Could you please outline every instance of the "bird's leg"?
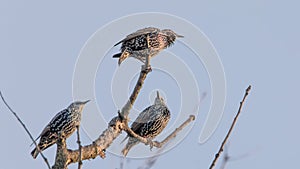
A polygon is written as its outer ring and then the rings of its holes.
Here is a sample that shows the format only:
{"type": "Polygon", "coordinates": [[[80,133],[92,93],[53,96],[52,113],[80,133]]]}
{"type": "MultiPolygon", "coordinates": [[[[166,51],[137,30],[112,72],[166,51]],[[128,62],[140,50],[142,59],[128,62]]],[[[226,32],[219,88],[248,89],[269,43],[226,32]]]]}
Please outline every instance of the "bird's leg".
{"type": "Polygon", "coordinates": [[[61,139],[65,139],[65,135],[62,131],[58,131],[57,134],[58,138],[61,139]]]}
{"type": "Polygon", "coordinates": [[[146,64],[142,65],[142,71],[146,73],[148,73],[152,71],[151,64],[150,66],[150,61],[151,55],[149,54],[146,56],[145,63],[146,64]]]}
{"type": "Polygon", "coordinates": [[[120,111],[119,109],[118,111],[118,116],[121,121],[125,124],[128,125],[128,121],[130,120],[129,117],[124,117],[124,116],[120,111]]]}
{"type": "Polygon", "coordinates": [[[79,126],[76,126],[77,132],[77,141],[79,148],[79,157],[78,164],[78,168],[81,168],[82,164],[82,147],[80,139],[80,132],[79,134],[80,131],[79,126]]]}
{"type": "Polygon", "coordinates": [[[146,65],[142,65],[142,71],[146,73],[148,73],[152,71],[151,65],[147,66],[146,65]]]}
{"type": "Polygon", "coordinates": [[[152,150],[152,149],[154,145],[154,144],[151,138],[147,138],[146,137],[147,141],[146,145],[150,145],[150,150],[152,150]]]}
{"type": "Polygon", "coordinates": [[[79,132],[79,126],[76,126],[77,132],[77,144],[81,145],[79,144],[81,144],[79,132]]]}

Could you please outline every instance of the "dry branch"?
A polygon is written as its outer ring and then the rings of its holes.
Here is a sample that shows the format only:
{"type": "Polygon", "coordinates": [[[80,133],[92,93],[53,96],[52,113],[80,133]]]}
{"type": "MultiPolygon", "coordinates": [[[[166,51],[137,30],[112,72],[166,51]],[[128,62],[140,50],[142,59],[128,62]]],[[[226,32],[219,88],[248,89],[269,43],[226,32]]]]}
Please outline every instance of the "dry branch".
{"type": "MultiPolygon", "coordinates": [[[[129,99],[125,105],[122,109],[122,111],[118,113],[118,116],[114,117],[109,123],[108,127],[92,144],[82,147],[81,154],[79,150],[67,150],[65,146],[57,146],[57,149],[66,149],[61,151],[57,150],[56,160],[54,166],[62,168],[67,168],[67,164],[79,162],[80,157],[81,155],[81,160],[92,159],[90,158],[95,158],[99,155],[100,157],[105,158],[105,151],[110,145],[120,134],[125,123],[127,127],[127,118],[130,111],[140,91],[148,73],[151,71],[150,62],[149,63],[150,56],[148,56],[145,63],[141,69],[140,75],[133,91],[129,99]],[[62,159],[58,159],[59,151],[61,154],[65,156],[60,158],[62,159]]],[[[57,144],[64,145],[64,140],[59,140],[57,144]]]]}
{"type": "Polygon", "coordinates": [[[0,90],[0,92],[1,98],[4,103],[6,106],[10,111],[17,119],[22,126],[25,130],[27,134],[28,134],[30,138],[33,142],[37,149],[41,155],[44,161],[49,169],[51,168],[47,159],[40,150],[34,138],[33,138],[31,134],[25,125],[22,121],[18,116],[16,112],[12,110],[12,109],[5,100],[1,92],[0,90]]]}
{"type": "Polygon", "coordinates": [[[78,169],[81,169],[82,167],[82,162],[81,157],[82,159],[81,155],[82,151],[82,147],[80,139],[80,132],[79,128],[81,127],[77,126],[76,125],[77,131],[77,141],[79,148],[78,147],[79,152],[79,156],[78,161],[79,159],[78,165],[78,169]]]}
{"type": "Polygon", "coordinates": [[[223,161],[222,161],[220,169],[225,169],[225,168],[229,161],[231,157],[229,155],[228,150],[228,146],[224,148],[224,150],[223,161]]]}
{"type": "Polygon", "coordinates": [[[150,54],[146,59],[145,65],[142,66],[140,74],[138,80],[132,93],[129,99],[122,109],[120,113],[121,117],[124,117],[127,121],[127,119],[129,112],[133,105],[142,87],[147,75],[151,70],[150,64],[149,59],[150,61],[150,54]]]}
{"type": "Polygon", "coordinates": [[[140,136],[133,131],[127,126],[129,125],[124,124],[124,126],[123,130],[127,132],[128,134],[129,135],[138,139],[138,140],[146,145],[150,145],[150,148],[155,147],[160,148],[169,141],[173,138],[176,137],[177,133],[180,131],[192,121],[195,120],[195,116],[194,115],[190,115],[190,117],[182,124],[177,128],[168,136],[162,141],[161,142],[148,140],[149,139],[140,136]]]}
{"type": "MultiPolygon", "coordinates": [[[[128,116],[131,109],[143,85],[148,73],[151,72],[150,61],[149,63],[150,56],[148,56],[144,65],[142,65],[139,77],[134,89],[127,102],[121,110],[116,117],[112,118],[108,125],[107,129],[103,131],[103,132],[92,144],[84,146],[81,145],[79,131],[79,127],[77,127],[77,142],[79,147],[78,150],[73,150],[67,149],[66,142],[64,138],[59,136],[57,143],[57,148],[55,160],[54,166],[53,164],[52,169],[66,169],[69,164],[78,162],[78,169],[82,168],[82,160],[93,159],[100,155],[101,158],[105,158],[105,151],[121,133],[123,129],[125,131],[130,135],[137,138],[142,142],[159,148],[176,136],[176,134],[192,121],[196,118],[192,114],[186,121],[161,142],[153,141],[155,142],[150,141],[138,135],[131,130],[128,126],[128,116]]],[[[9,106],[4,99],[1,92],[0,93],[1,97],[4,103],[15,116],[22,125],[33,142],[36,146],[39,152],[43,158],[49,169],[50,167],[48,161],[40,150],[32,136],[24,124],[13,110],[9,106]]]]}
{"type": "Polygon", "coordinates": [[[235,125],[240,114],[245,101],[251,89],[251,85],[249,85],[245,92],[244,96],[241,102],[240,101],[240,105],[237,113],[232,123],[228,132],[227,133],[227,134],[224,139],[217,153],[216,155],[215,153],[215,157],[210,166],[209,169],[212,169],[215,165],[220,156],[223,151],[225,145],[235,125]]]}

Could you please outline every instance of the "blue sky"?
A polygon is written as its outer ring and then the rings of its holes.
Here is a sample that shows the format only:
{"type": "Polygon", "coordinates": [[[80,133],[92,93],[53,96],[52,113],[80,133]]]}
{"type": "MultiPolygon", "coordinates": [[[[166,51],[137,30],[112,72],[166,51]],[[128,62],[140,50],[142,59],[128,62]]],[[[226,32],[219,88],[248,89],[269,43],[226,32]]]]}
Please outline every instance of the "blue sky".
{"type": "MultiPolygon", "coordinates": [[[[196,74],[197,81],[201,83],[199,93],[207,92],[207,96],[201,104],[199,113],[191,131],[179,144],[161,156],[153,168],[164,168],[168,167],[179,168],[208,168],[238,108],[239,102],[242,98],[244,91],[250,83],[253,87],[242,113],[230,139],[229,153],[233,157],[243,157],[228,163],[227,168],[291,168],[297,166],[297,153],[300,149],[298,145],[300,138],[296,131],[299,126],[298,100],[300,80],[298,75],[300,59],[299,44],[300,32],[300,25],[298,21],[299,11],[299,2],[290,0],[285,2],[263,1],[251,1],[243,2],[234,0],[223,2],[212,1],[176,2],[166,2],[156,1],[142,3],[138,1],[126,2],[91,2],[55,1],[43,3],[39,1],[0,1],[0,8],[1,27],[0,74],[1,79],[0,88],[8,102],[23,120],[34,136],[38,136],[43,128],[57,112],[69,105],[73,98],[72,91],[73,74],[79,53],[89,37],[100,28],[112,21],[129,14],[145,12],[162,12],[178,16],[187,20],[199,28],[209,39],[214,46],[224,67],[226,78],[226,102],[223,116],[216,130],[207,142],[203,144],[198,143],[199,135],[208,112],[211,99],[211,91],[208,77],[203,65],[191,64],[192,70],[196,74]],[[199,65],[199,70],[195,69],[199,65]]],[[[5,168],[41,168],[46,167],[41,157],[34,161],[30,155],[31,142],[24,130],[3,104],[0,104],[0,111],[2,115],[0,122],[0,129],[3,136],[0,142],[2,146],[1,165],[5,168]]],[[[95,97],[98,105],[108,105],[103,107],[103,115],[105,119],[110,119],[119,107],[113,103],[107,91],[111,90],[110,85],[105,91],[106,84],[102,78],[109,79],[113,71],[118,70],[117,62],[106,55],[107,64],[99,69],[95,81],[97,87],[95,97]]],[[[154,71],[149,77],[143,92],[144,97],[137,101],[136,110],[141,110],[149,104],[148,94],[153,90],[160,87],[155,80],[159,77],[165,77],[166,81],[169,77],[154,71]]],[[[121,160],[118,156],[109,153],[105,160],[98,158],[92,161],[85,161],[83,168],[118,168],[121,160]]],[[[173,123],[176,118],[176,111],[178,107],[177,93],[170,96],[170,89],[176,90],[176,86],[172,87],[161,85],[167,96],[170,109],[174,109],[173,123]]],[[[145,159],[132,160],[125,160],[125,168],[136,168],[144,163],[145,159]]],[[[52,165],[54,157],[55,146],[44,151],[52,165]]],[[[68,140],[70,148],[77,148],[75,135],[68,140]]],[[[176,53],[182,47],[177,43],[168,51],[176,53]]],[[[90,141],[87,136],[83,134],[82,142],[87,145],[90,141]]],[[[110,50],[109,55],[119,50],[115,48],[110,50]]],[[[84,116],[89,113],[88,105],[84,116]]],[[[159,62],[159,56],[152,61],[159,62]]],[[[134,84],[134,80],[129,84],[129,88],[134,84]]],[[[183,58],[187,62],[192,62],[187,58],[183,58]]],[[[78,165],[72,165],[68,168],[74,168],[78,165]]]]}

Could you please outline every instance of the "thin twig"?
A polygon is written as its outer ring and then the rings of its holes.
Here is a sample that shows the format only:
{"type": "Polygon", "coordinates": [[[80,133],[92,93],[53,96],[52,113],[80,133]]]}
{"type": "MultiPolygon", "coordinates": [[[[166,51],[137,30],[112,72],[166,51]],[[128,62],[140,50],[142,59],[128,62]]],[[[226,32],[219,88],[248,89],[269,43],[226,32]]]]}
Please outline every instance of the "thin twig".
{"type": "Polygon", "coordinates": [[[166,145],[159,149],[154,156],[150,157],[147,159],[146,160],[144,163],[145,164],[143,164],[139,167],[136,169],[149,169],[156,163],[160,156],[159,154],[165,149],[170,142],[169,142],[167,143],[166,144],[166,145]]]}
{"type": "Polygon", "coordinates": [[[237,156],[231,156],[228,151],[229,151],[229,146],[228,144],[230,143],[227,143],[224,148],[224,150],[223,161],[222,161],[220,169],[225,169],[225,166],[230,162],[243,159],[244,158],[245,158],[250,155],[250,152],[246,152],[248,153],[241,154],[237,156]]]}
{"type": "Polygon", "coordinates": [[[2,99],[6,106],[17,119],[21,125],[22,125],[26,132],[29,136],[30,138],[33,142],[37,149],[41,155],[42,157],[49,169],[51,169],[50,165],[49,164],[47,159],[40,150],[35,140],[32,136],[31,134],[25,125],[22,121],[18,116],[15,111],[12,110],[12,109],[5,100],[0,90],[0,94],[2,99]]]}
{"type": "Polygon", "coordinates": [[[79,130],[80,127],[78,126],[76,126],[77,130],[77,141],[79,148],[79,156],[78,169],[81,169],[82,167],[82,156],[81,155],[82,151],[82,147],[80,139],[80,135],[79,130]]]}
{"type": "Polygon", "coordinates": [[[129,112],[133,105],[143,85],[145,80],[148,73],[151,72],[150,60],[150,56],[148,56],[144,65],[142,65],[140,74],[138,80],[132,93],[130,96],[129,100],[127,102],[123,107],[121,113],[120,111],[120,115],[127,121],[129,112]]]}
{"type": "Polygon", "coordinates": [[[212,169],[215,165],[220,156],[223,151],[225,145],[235,125],[240,114],[246,98],[248,95],[251,89],[251,85],[249,85],[245,92],[244,96],[241,102],[240,101],[240,105],[237,113],[233,121],[229,130],[220,147],[219,150],[215,156],[215,157],[209,168],[210,169],[212,169]]]}
{"type": "Polygon", "coordinates": [[[254,153],[254,150],[252,150],[252,152],[248,152],[234,156],[229,155],[228,151],[229,147],[228,149],[228,142],[225,146],[224,151],[226,152],[224,152],[225,154],[223,158],[223,161],[221,166],[220,169],[225,169],[225,166],[230,162],[240,160],[246,158],[252,154],[253,153],[254,153]]]}
{"type": "Polygon", "coordinates": [[[195,120],[195,116],[194,115],[190,115],[190,117],[183,123],[177,128],[167,137],[159,144],[161,144],[160,147],[167,143],[169,141],[173,138],[176,137],[177,133],[180,131],[191,122],[195,120]]]}
{"type": "Polygon", "coordinates": [[[131,136],[136,138],[141,142],[147,145],[150,145],[152,149],[153,146],[159,148],[160,148],[169,141],[173,138],[176,137],[177,133],[180,131],[192,121],[195,120],[195,116],[194,115],[190,115],[190,117],[183,123],[177,128],[168,136],[162,141],[161,142],[155,141],[148,142],[151,141],[146,138],[142,137],[134,132],[128,125],[124,124],[123,129],[125,131],[131,136]]]}
{"type": "Polygon", "coordinates": [[[224,153],[223,159],[220,169],[225,169],[226,165],[227,165],[230,159],[230,157],[228,151],[228,145],[227,148],[225,144],[224,153]]]}
{"type": "Polygon", "coordinates": [[[121,158],[120,164],[120,168],[118,169],[124,169],[124,162],[125,158],[123,158],[125,157],[121,158]]]}

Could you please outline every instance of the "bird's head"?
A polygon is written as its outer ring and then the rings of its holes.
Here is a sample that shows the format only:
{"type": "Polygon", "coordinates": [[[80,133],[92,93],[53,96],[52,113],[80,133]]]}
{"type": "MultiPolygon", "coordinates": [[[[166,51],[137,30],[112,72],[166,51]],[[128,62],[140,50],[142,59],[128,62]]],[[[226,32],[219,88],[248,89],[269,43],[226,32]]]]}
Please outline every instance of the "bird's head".
{"type": "Polygon", "coordinates": [[[76,101],[72,103],[69,107],[70,109],[75,110],[81,112],[83,109],[86,103],[87,103],[91,100],[87,100],[85,101],[76,101]]]}
{"type": "Polygon", "coordinates": [[[172,30],[170,29],[164,29],[163,28],[162,33],[166,35],[168,39],[167,40],[169,45],[173,44],[177,37],[178,38],[182,38],[185,36],[179,35],[172,30]]]}
{"type": "Polygon", "coordinates": [[[158,104],[164,104],[165,106],[165,101],[164,100],[160,95],[158,90],[157,93],[155,100],[155,103],[153,103],[157,105],[158,104]]]}

